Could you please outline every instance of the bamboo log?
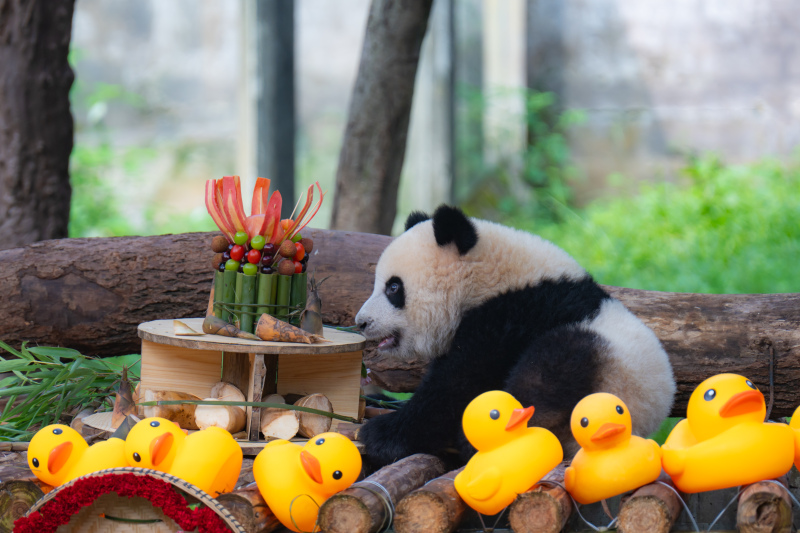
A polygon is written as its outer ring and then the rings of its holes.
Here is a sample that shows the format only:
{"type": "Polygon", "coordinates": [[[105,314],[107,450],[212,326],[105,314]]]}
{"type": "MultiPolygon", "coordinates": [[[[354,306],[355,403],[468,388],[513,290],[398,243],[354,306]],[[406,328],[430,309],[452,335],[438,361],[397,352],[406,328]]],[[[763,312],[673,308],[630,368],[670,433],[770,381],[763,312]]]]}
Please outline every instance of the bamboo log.
{"type": "Polygon", "coordinates": [[[398,533],[450,533],[455,531],[468,507],[456,491],[454,485],[454,478],[463,468],[449,472],[429,482],[406,495],[397,506],[394,521],[394,530],[398,533]]]}
{"type": "Polygon", "coordinates": [[[40,487],[34,482],[22,480],[11,480],[0,482],[0,532],[12,532],[14,521],[23,516],[27,513],[37,500],[39,500],[44,494],[40,487]]]}
{"type": "MultiPolygon", "coordinates": [[[[680,498],[676,492],[658,483],[651,483],[636,490],[630,497],[623,501],[618,516],[618,530],[623,533],[645,532],[664,533],[669,533],[682,512],[682,504],[680,498]]],[[[663,474],[658,480],[675,487],[669,477],[663,474]]]]}
{"type": "Polygon", "coordinates": [[[556,482],[562,485],[543,483],[524,493],[519,495],[511,505],[509,511],[509,522],[512,530],[518,533],[549,532],[556,533],[562,530],[574,510],[574,506],[569,495],[563,487],[564,473],[568,463],[562,463],[542,478],[542,481],[556,482]]]}
{"type": "Polygon", "coordinates": [[[792,506],[788,493],[786,477],[778,479],[782,486],[766,482],[760,482],[745,486],[740,494],[737,512],[737,530],[741,533],[790,533],[792,529],[792,506]]]}
{"type": "Polygon", "coordinates": [[[319,523],[321,530],[327,533],[375,533],[384,529],[391,523],[391,514],[394,503],[399,501],[408,493],[444,473],[444,466],[441,460],[431,455],[417,454],[405,458],[379,470],[364,480],[356,483],[349,488],[329,498],[321,507],[319,513],[319,523]]]}
{"type": "Polygon", "coordinates": [[[248,533],[269,533],[283,526],[269,508],[263,498],[255,483],[251,483],[246,486],[228,493],[221,494],[216,498],[236,519],[248,533]]]}

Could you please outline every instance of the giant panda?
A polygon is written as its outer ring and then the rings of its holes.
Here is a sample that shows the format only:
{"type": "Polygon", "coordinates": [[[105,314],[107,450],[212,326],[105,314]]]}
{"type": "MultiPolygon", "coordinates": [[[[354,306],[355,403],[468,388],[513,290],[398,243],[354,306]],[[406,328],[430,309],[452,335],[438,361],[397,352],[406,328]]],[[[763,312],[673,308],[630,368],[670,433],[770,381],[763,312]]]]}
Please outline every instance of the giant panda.
{"type": "Polygon", "coordinates": [[[579,400],[591,393],[603,391],[618,395],[630,409],[634,434],[645,436],[656,430],[670,412],[676,387],[668,357],[654,333],[617,300],[609,296],[572,257],[552,243],[537,236],[488,221],[469,218],[458,208],[442,205],[430,216],[415,211],[407,218],[405,231],[383,251],[376,268],[374,290],[357,314],[356,322],[368,340],[378,341],[377,349],[383,356],[430,361],[424,377],[410,400],[399,411],[370,419],[359,432],[369,466],[376,468],[415,453],[428,453],[446,457],[445,449],[454,448],[461,454],[454,464],[467,461],[475,451],[462,435],[461,416],[468,403],[482,392],[497,389],[507,390],[524,405],[534,405],[535,412],[529,424],[549,428],[561,441],[567,458],[578,450],[570,430],[570,414],[579,400]]]}

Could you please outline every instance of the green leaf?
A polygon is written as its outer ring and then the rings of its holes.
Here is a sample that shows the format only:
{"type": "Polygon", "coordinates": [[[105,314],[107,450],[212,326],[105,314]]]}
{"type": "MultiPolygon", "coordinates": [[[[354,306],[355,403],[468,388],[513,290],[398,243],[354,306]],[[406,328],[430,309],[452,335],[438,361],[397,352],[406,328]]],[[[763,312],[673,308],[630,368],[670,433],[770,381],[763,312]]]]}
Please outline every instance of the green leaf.
{"type": "Polygon", "coordinates": [[[17,360],[4,361],[0,362],[0,372],[9,372],[14,370],[18,370],[24,368],[29,365],[29,362],[25,360],[21,360],[17,359],[17,360]]]}
{"type": "Polygon", "coordinates": [[[61,358],[72,359],[82,359],[86,357],[78,351],[73,349],[60,347],[48,347],[38,346],[27,349],[29,352],[42,358],[51,358],[51,360],[56,360],[61,358]]]}

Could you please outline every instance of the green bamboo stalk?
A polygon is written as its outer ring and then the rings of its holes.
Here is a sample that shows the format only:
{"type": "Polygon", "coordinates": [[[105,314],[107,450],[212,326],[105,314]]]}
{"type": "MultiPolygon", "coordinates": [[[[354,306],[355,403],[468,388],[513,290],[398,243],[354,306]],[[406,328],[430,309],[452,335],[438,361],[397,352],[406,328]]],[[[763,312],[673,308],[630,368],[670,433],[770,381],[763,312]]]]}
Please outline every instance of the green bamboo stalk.
{"type": "Polygon", "coordinates": [[[305,308],[307,296],[307,273],[295,273],[292,277],[290,303],[290,309],[294,314],[291,315],[291,323],[296,326],[299,326],[300,320],[300,312],[305,308]]]}
{"type": "Polygon", "coordinates": [[[242,307],[238,304],[242,303],[243,286],[243,282],[244,274],[240,272],[237,272],[235,282],[235,299],[234,314],[234,318],[233,322],[239,329],[243,329],[241,327],[242,307]]]}
{"type": "Polygon", "coordinates": [[[255,322],[263,313],[273,314],[274,310],[275,300],[277,292],[277,274],[268,274],[258,273],[257,305],[261,306],[256,309],[257,315],[255,322]]]}
{"type": "Polygon", "coordinates": [[[242,278],[242,284],[240,299],[240,303],[245,304],[240,307],[240,329],[249,333],[254,333],[253,325],[254,323],[254,308],[251,304],[255,304],[256,294],[256,275],[249,275],[241,274],[242,278]]]}
{"type": "Polygon", "coordinates": [[[276,311],[274,317],[280,320],[287,321],[288,317],[290,299],[292,276],[280,275],[279,273],[277,284],[276,311]]]}
{"type": "Polygon", "coordinates": [[[216,271],[214,275],[214,299],[213,314],[221,318],[221,308],[218,303],[223,301],[223,294],[224,272],[216,271]]]}
{"type": "Polygon", "coordinates": [[[219,317],[225,321],[230,323],[231,314],[230,310],[231,310],[235,301],[235,294],[236,276],[237,272],[234,270],[226,270],[223,274],[223,296],[221,302],[224,306],[219,317]]]}

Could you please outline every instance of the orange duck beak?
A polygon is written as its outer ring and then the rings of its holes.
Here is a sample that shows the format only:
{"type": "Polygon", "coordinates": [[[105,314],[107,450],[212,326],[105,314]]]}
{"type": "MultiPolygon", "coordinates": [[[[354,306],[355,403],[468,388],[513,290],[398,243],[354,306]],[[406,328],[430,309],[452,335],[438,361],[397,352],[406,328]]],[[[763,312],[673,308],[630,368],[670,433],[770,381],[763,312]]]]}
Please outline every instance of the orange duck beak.
{"type": "Polygon", "coordinates": [[[759,411],[764,403],[763,395],[758,391],[754,390],[750,390],[735,394],[720,408],[719,415],[724,418],[736,416],[759,411]]]}
{"type": "Polygon", "coordinates": [[[71,454],[74,445],[70,442],[63,442],[52,449],[48,458],[48,469],[51,474],[55,474],[64,467],[71,454]]]}
{"type": "Polygon", "coordinates": [[[300,453],[301,464],[306,473],[318,484],[322,484],[323,480],[322,481],[321,467],[318,459],[305,450],[300,453]]]}
{"type": "Polygon", "coordinates": [[[531,418],[534,413],[534,406],[530,406],[522,409],[517,409],[513,410],[510,418],[505,429],[506,431],[510,431],[519,426],[526,423],[531,418]]]}
{"type": "Polygon", "coordinates": [[[609,439],[625,431],[626,426],[621,424],[605,423],[591,436],[591,442],[597,442],[602,441],[606,439],[609,439]]]}
{"type": "Polygon", "coordinates": [[[151,461],[155,467],[165,460],[171,449],[174,440],[174,436],[168,432],[157,437],[151,442],[150,449],[150,453],[151,461]]]}

